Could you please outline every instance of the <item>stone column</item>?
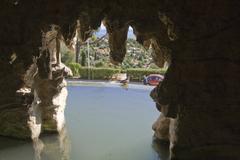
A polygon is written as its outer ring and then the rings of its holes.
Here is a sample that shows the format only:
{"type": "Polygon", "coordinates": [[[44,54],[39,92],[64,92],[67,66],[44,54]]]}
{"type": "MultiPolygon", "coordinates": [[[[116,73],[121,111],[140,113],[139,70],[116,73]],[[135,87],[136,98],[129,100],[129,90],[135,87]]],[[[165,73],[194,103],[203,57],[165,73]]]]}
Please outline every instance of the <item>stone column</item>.
{"type": "Polygon", "coordinates": [[[66,87],[67,85],[66,81],[63,77],[72,75],[71,70],[67,68],[64,64],[59,65],[61,66],[55,66],[52,71],[53,75],[53,79],[52,80],[46,79],[42,79],[40,76],[36,75],[34,79],[33,88],[36,94],[35,95],[39,100],[39,104],[38,102],[37,106],[41,112],[42,128],[42,132],[60,132],[64,126],[65,122],[64,112],[65,108],[67,95],[67,91],[66,87]]]}

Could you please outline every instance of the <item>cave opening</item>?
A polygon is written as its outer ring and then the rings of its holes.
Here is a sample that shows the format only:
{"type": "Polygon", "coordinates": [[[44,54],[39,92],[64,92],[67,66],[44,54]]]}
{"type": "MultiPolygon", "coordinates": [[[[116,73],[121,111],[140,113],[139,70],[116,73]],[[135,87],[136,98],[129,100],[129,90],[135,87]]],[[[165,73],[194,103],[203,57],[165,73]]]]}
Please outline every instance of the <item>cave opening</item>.
{"type": "MultiPolygon", "coordinates": [[[[152,122],[157,119],[158,112],[154,107],[148,108],[154,106],[154,102],[149,98],[150,91],[154,87],[135,84],[128,84],[123,86],[118,83],[114,84],[103,82],[81,82],[69,80],[68,83],[64,77],[72,76],[72,72],[61,60],[61,54],[63,49],[69,47],[63,40],[63,36],[58,33],[60,29],[59,25],[51,24],[48,31],[42,32],[42,43],[40,56],[29,69],[27,79],[28,85],[16,92],[32,95],[28,87],[34,87],[33,103],[29,111],[31,116],[28,124],[31,128],[33,143],[19,141],[1,137],[2,147],[7,149],[0,153],[1,157],[8,159],[14,159],[20,156],[25,159],[30,159],[34,156],[37,159],[58,159],[61,157],[68,159],[88,158],[86,159],[99,159],[100,156],[103,159],[117,159],[125,157],[127,159],[168,159],[169,154],[168,145],[164,145],[158,144],[156,139],[152,140],[153,136],[151,129],[152,122]],[[66,113],[66,124],[64,116],[65,105],[67,106],[66,113]],[[56,132],[60,133],[57,135],[51,134],[56,132]],[[120,134],[119,138],[114,137],[118,134],[120,134]],[[29,149],[34,148],[34,153],[29,149]],[[144,101],[136,100],[140,98],[144,101]],[[91,115],[95,115],[93,120],[91,115]],[[92,149],[96,151],[94,155],[92,149]],[[67,90],[67,82],[69,86],[67,90]]],[[[108,38],[113,47],[108,50],[118,51],[118,47],[114,43],[118,42],[119,36],[121,41],[121,34],[109,33],[111,34],[108,38]],[[111,38],[112,34],[116,37],[111,38]]],[[[127,38],[123,38],[120,47],[128,47],[127,38]]],[[[73,40],[81,39],[81,32],[76,30],[80,34],[76,34],[73,40]]],[[[70,49],[77,49],[76,42],[71,43],[70,49]]],[[[128,50],[120,49],[120,54],[124,54],[123,59],[128,50]]],[[[133,29],[130,28],[132,36],[132,41],[137,41],[133,34],[133,29]]],[[[133,53],[135,56],[137,49],[133,47],[133,53]]],[[[129,25],[125,33],[129,34],[129,25]]],[[[26,138],[21,135],[17,138],[26,138]]],[[[89,38],[84,41],[89,43],[89,38]]],[[[119,32],[117,28],[115,32],[119,32]]],[[[15,134],[19,134],[17,130],[15,134]]]]}
{"type": "MultiPolygon", "coordinates": [[[[67,93],[65,77],[71,75],[71,71],[60,61],[60,40],[64,39],[68,46],[77,30],[79,39],[83,44],[88,39],[92,32],[101,26],[103,20],[109,35],[109,45],[110,61],[115,65],[122,63],[126,54],[126,49],[125,45],[128,27],[131,26],[136,36],[136,41],[146,47],[150,44],[155,52],[151,55],[156,66],[163,67],[165,62],[168,62],[169,66],[162,83],[151,91],[151,95],[158,110],[162,112],[163,117],[158,119],[153,128],[157,137],[161,139],[161,133],[167,133],[169,142],[170,159],[195,159],[239,159],[240,141],[239,116],[240,82],[239,69],[239,25],[239,14],[240,1],[235,0],[229,1],[220,0],[200,1],[187,0],[183,2],[175,0],[168,1],[162,0],[141,0],[137,2],[133,0],[114,1],[104,0],[93,0],[89,1],[81,0],[50,0],[52,1],[42,0],[23,1],[3,0],[0,4],[0,78],[0,135],[23,139],[32,139],[37,152],[36,160],[40,158],[43,143],[37,143],[40,132],[64,132],[64,107],[67,93]],[[167,119],[167,132],[162,132],[162,118],[167,119]],[[49,48],[50,43],[56,47],[49,48]]],[[[8,141],[5,145],[11,149],[12,145],[8,141]]],[[[18,145],[23,145],[26,143],[21,141],[18,145]]],[[[60,140],[58,146],[63,145],[60,140]]],[[[64,140],[61,136],[57,138],[64,140]]],[[[111,159],[111,154],[107,158],[111,159]]]]}

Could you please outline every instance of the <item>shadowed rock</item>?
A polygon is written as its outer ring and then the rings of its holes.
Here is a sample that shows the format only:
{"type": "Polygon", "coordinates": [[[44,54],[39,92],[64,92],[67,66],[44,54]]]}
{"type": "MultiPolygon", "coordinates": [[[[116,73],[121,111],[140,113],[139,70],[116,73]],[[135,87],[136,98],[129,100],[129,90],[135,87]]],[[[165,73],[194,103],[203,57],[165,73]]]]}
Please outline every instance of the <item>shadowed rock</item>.
{"type": "Polygon", "coordinates": [[[164,67],[165,62],[168,62],[169,65],[171,60],[170,55],[170,51],[167,47],[170,41],[170,39],[167,33],[168,29],[168,28],[160,19],[156,17],[152,17],[153,21],[149,22],[149,19],[145,19],[143,20],[147,22],[144,24],[139,20],[131,22],[131,27],[132,25],[134,33],[136,36],[136,41],[141,44],[147,49],[151,48],[151,54],[154,62],[157,66],[161,68],[164,67]]]}
{"type": "Polygon", "coordinates": [[[169,49],[165,47],[160,45],[155,38],[153,38],[149,41],[151,41],[152,52],[151,53],[153,60],[156,65],[161,68],[164,67],[165,62],[167,62],[169,64],[171,63],[170,52],[170,50],[169,49]]]}
{"type": "Polygon", "coordinates": [[[108,41],[110,49],[110,59],[111,63],[116,64],[122,63],[126,54],[126,43],[128,31],[129,25],[124,23],[119,22],[118,20],[114,20],[114,21],[107,18],[104,19],[104,24],[106,27],[108,35],[109,40],[108,41]]]}

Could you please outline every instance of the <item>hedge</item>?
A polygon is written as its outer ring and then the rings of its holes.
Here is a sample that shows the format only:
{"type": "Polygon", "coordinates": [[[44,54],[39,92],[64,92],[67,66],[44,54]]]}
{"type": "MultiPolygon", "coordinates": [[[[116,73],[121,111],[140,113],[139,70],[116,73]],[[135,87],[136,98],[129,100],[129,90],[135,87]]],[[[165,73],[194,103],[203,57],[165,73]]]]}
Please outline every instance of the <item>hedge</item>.
{"type": "Polygon", "coordinates": [[[89,69],[86,67],[82,67],[79,69],[80,77],[81,78],[86,79],[90,78],[91,79],[97,79],[95,80],[104,79],[109,79],[111,78],[113,74],[119,73],[122,71],[119,69],[103,68],[89,68],[89,69]],[[89,76],[88,74],[89,72],[89,76]]]}
{"type": "Polygon", "coordinates": [[[127,69],[126,72],[129,77],[130,75],[130,79],[134,81],[142,81],[145,74],[147,77],[147,75],[152,74],[158,74],[165,75],[163,74],[167,71],[163,69],[150,69],[134,68],[130,68],[132,69],[127,69]]]}
{"type": "Polygon", "coordinates": [[[74,77],[76,77],[80,76],[80,73],[79,73],[81,65],[77,63],[69,63],[67,66],[71,69],[74,77]]]}
{"type": "Polygon", "coordinates": [[[113,74],[120,73],[127,73],[128,76],[130,76],[131,81],[142,81],[144,75],[155,74],[162,74],[162,75],[167,71],[163,69],[148,69],[136,68],[121,70],[123,69],[107,68],[98,68],[92,67],[88,69],[87,67],[82,67],[78,64],[72,63],[68,65],[71,69],[72,69],[74,77],[79,77],[83,79],[87,79],[89,78],[93,80],[103,80],[101,79],[107,80],[111,78],[113,74]]]}

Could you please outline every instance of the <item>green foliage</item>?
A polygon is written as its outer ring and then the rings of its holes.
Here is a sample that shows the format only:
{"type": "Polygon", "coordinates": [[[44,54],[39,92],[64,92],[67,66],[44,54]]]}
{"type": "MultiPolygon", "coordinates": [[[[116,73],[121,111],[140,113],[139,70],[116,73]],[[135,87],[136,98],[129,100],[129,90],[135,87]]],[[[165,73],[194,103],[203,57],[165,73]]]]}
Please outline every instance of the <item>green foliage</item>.
{"type": "Polygon", "coordinates": [[[97,36],[96,35],[92,35],[91,39],[92,41],[96,41],[97,40],[97,36]]]}
{"type": "Polygon", "coordinates": [[[129,77],[130,75],[130,79],[134,81],[142,81],[145,74],[147,77],[147,75],[152,74],[162,74],[162,75],[167,71],[163,69],[147,69],[137,68],[133,68],[131,69],[127,69],[126,72],[129,77]]]}
{"type": "MultiPolygon", "coordinates": [[[[79,58],[81,66],[85,66],[89,63],[91,67],[104,67],[108,68],[108,67],[112,68],[113,66],[110,64],[109,59],[109,52],[110,52],[107,38],[104,38],[100,40],[95,36],[92,36],[90,40],[89,56],[88,53],[88,47],[87,43],[82,44],[80,47],[80,53],[79,58]]],[[[124,69],[133,68],[144,68],[153,69],[157,69],[159,68],[155,65],[151,55],[152,49],[149,49],[145,48],[135,40],[133,39],[128,39],[126,44],[127,54],[126,54],[123,62],[119,66],[124,69]]],[[[62,46],[61,44],[62,59],[63,63],[67,64],[71,62],[75,62],[75,53],[71,50],[70,50],[63,44],[62,46]]]]}
{"type": "Polygon", "coordinates": [[[81,78],[86,79],[88,78],[88,74],[90,75],[90,79],[99,79],[97,80],[104,79],[109,79],[111,78],[113,74],[119,73],[122,71],[119,69],[103,68],[89,68],[89,69],[86,67],[81,67],[79,71],[80,75],[81,78]]]}
{"type": "MultiPolygon", "coordinates": [[[[155,74],[164,74],[167,68],[159,69],[154,63],[151,55],[151,51],[145,48],[136,41],[132,39],[128,39],[126,47],[127,47],[127,53],[123,62],[121,65],[113,66],[109,61],[109,55],[108,42],[106,38],[101,41],[91,44],[89,50],[89,57],[87,52],[88,50],[87,45],[82,45],[80,51],[81,51],[80,60],[80,64],[73,63],[69,63],[71,58],[74,63],[75,53],[64,54],[63,57],[65,63],[72,69],[74,76],[78,77],[79,76],[84,79],[97,79],[101,80],[106,79],[110,79],[114,73],[127,73],[130,77],[132,81],[142,81],[144,75],[155,74]],[[86,66],[88,61],[88,57],[89,58],[90,70],[86,66]]],[[[91,41],[95,41],[98,37],[92,37],[91,41]]],[[[65,46],[65,53],[69,53],[65,46]]]]}
{"type": "Polygon", "coordinates": [[[71,69],[74,77],[80,76],[79,72],[81,67],[81,65],[77,63],[69,63],[67,66],[71,69]]]}
{"type": "Polygon", "coordinates": [[[152,63],[151,63],[149,67],[149,68],[154,69],[159,69],[159,68],[156,64],[152,63]]]}
{"type": "Polygon", "coordinates": [[[104,62],[102,61],[98,61],[95,63],[95,67],[103,67],[104,66],[104,62]]]}
{"type": "Polygon", "coordinates": [[[75,55],[72,51],[68,50],[64,50],[64,52],[62,52],[62,57],[61,61],[65,64],[67,65],[68,64],[74,61],[75,55]]]}
{"type": "Polygon", "coordinates": [[[111,68],[94,68],[80,67],[80,65],[77,67],[73,65],[77,65],[75,64],[71,64],[75,67],[69,67],[72,69],[74,76],[79,76],[84,79],[88,79],[88,74],[90,79],[100,80],[104,80],[109,79],[111,78],[113,74],[120,73],[127,73],[128,77],[129,75],[131,79],[133,81],[142,81],[144,75],[155,74],[162,74],[162,75],[167,71],[164,69],[149,69],[135,68],[129,69],[111,68]],[[77,69],[79,66],[79,69],[80,70],[76,71],[71,68],[77,69]],[[77,73],[77,75],[74,74],[77,73]]]}
{"type": "Polygon", "coordinates": [[[86,66],[86,53],[83,51],[81,51],[81,64],[82,66],[86,66]]]}

